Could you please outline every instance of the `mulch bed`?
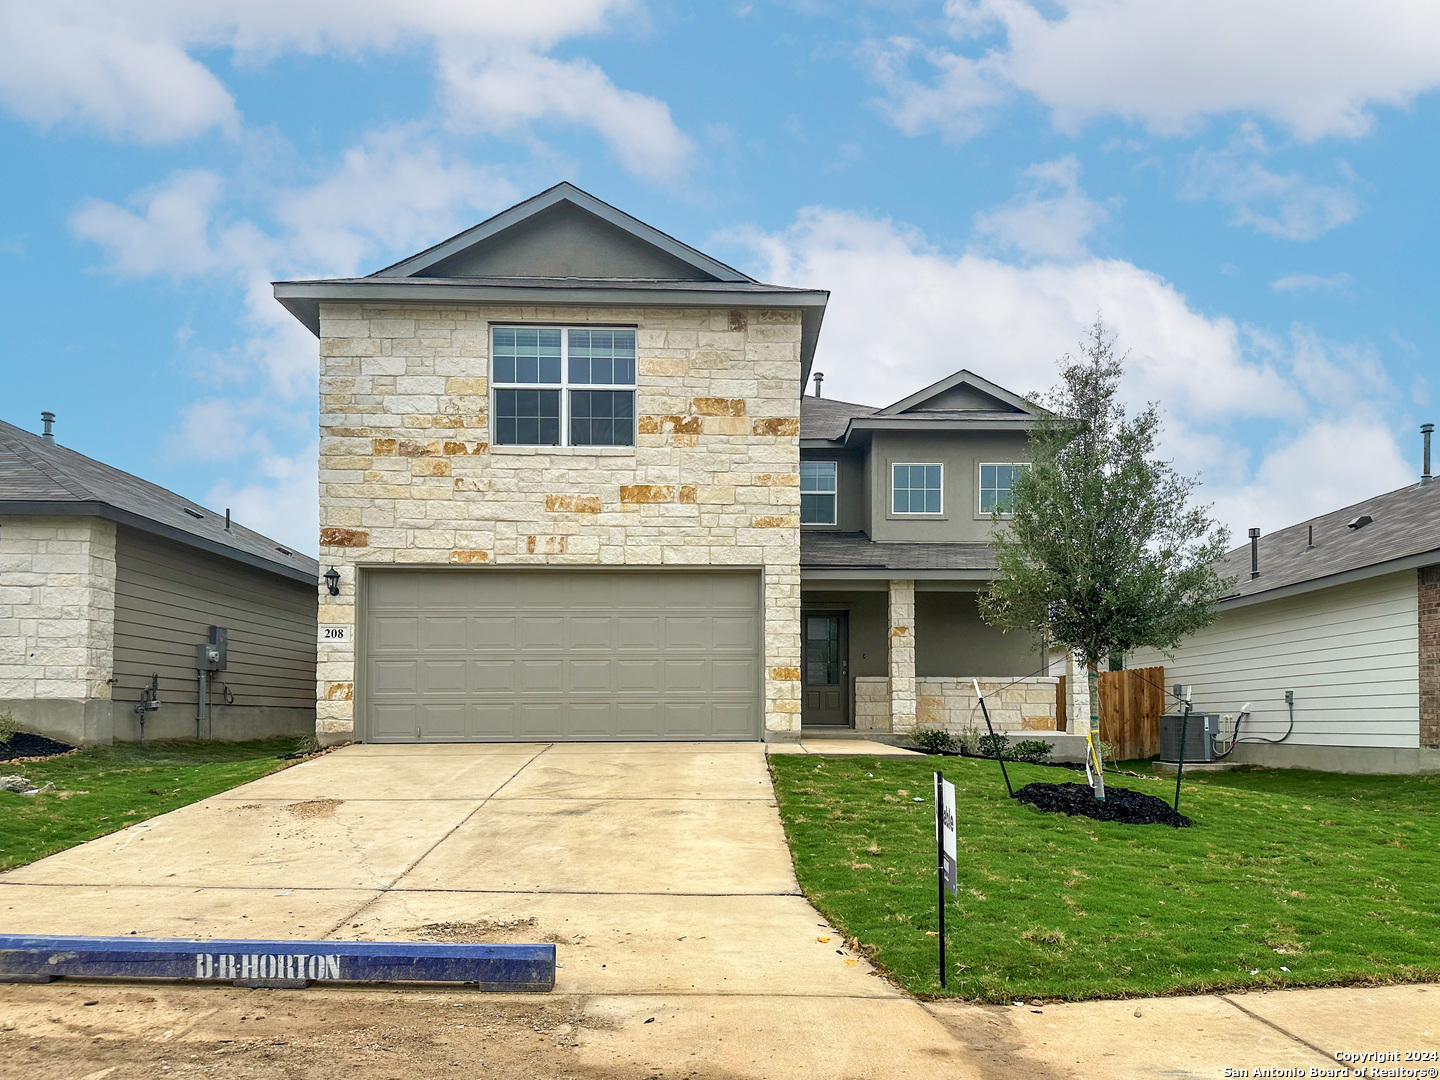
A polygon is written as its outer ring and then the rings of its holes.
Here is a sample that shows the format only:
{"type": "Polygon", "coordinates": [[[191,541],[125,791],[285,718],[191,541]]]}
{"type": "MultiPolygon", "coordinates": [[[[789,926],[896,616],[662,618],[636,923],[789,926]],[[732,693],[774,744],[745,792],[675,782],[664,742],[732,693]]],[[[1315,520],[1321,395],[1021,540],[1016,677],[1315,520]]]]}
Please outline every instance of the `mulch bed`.
{"type": "Polygon", "coordinates": [[[75,749],[72,745],[31,733],[20,732],[15,734],[7,742],[0,742],[0,761],[28,760],[52,757],[67,753],[75,749]]]}
{"type": "Polygon", "coordinates": [[[1106,800],[1096,800],[1090,786],[1076,783],[1057,784],[1045,783],[1030,783],[1015,793],[1016,799],[1045,811],[1088,817],[1098,820],[1132,824],[1162,824],[1174,827],[1190,827],[1191,819],[1178,813],[1168,804],[1158,797],[1118,787],[1106,787],[1106,800]]]}

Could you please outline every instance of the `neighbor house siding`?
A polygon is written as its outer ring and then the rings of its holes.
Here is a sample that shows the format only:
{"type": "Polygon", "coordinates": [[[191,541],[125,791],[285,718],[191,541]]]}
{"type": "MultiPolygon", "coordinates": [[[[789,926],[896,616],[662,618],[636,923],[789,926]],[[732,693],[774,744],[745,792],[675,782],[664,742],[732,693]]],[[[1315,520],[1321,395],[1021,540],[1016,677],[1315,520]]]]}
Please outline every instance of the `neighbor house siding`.
{"type": "Polygon", "coordinates": [[[316,626],[316,588],[121,527],[116,546],[114,700],[135,703],[154,672],[160,676],[160,700],[193,713],[198,696],[195,647],[206,640],[211,624],[228,628],[228,667],[217,675],[211,701],[219,707],[315,709],[316,626]]]}
{"type": "Polygon", "coordinates": [[[1278,739],[1288,724],[1285,690],[1295,693],[1295,730],[1286,743],[1292,746],[1337,746],[1415,749],[1419,744],[1419,692],[1417,576],[1413,570],[1281,599],[1221,611],[1216,623],[1185,640],[1172,659],[1146,650],[1127,657],[1127,667],[1165,664],[1168,683],[1192,684],[1195,709],[1209,713],[1237,713],[1248,700],[1253,713],[1244,733],[1278,739]]]}

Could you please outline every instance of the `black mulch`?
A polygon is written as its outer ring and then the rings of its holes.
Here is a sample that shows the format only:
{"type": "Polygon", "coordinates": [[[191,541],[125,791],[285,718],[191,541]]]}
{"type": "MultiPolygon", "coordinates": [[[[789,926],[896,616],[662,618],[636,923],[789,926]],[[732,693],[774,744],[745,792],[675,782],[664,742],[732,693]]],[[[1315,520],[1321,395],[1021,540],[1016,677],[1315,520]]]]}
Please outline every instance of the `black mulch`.
{"type": "Polygon", "coordinates": [[[33,758],[54,756],[68,752],[76,748],[71,745],[42,736],[23,732],[18,732],[5,742],[0,742],[0,761],[9,761],[21,758],[33,758]]]}
{"type": "Polygon", "coordinates": [[[1189,827],[1192,819],[1178,813],[1168,804],[1158,797],[1118,787],[1106,787],[1106,800],[1096,800],[1090,786],[1077,783],[1056,784],[1046,783],[1030,783],[1015,793],[1016,799],[1046,811],[1089,817],[1098,820],[1134,824],[1163,824],[1175,827],[1189,827]]]}

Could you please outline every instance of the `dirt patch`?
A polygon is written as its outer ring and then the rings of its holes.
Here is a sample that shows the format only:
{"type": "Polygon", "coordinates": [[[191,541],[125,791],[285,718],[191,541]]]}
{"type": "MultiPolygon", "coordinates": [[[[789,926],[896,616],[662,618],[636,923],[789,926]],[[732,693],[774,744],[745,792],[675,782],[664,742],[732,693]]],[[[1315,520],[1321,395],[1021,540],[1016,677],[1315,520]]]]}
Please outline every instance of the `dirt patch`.
{"type": "Polygon", "coordinates": [[[42,736],[24,732],[17,732],[8,741],[0,742],[0,761],[13,761],[18,762],[41,761],[73,752],[77,749],[75,746],[42,736]]]}
{"type": "Polygon", "coordinates": [[[316,799],[291,804],[286,808],[293,814],[302,819],[313,819],[333,817],[338,807],[343,804],[343,800],[333,799],[316,799]]]}
{"type": "Polygon", "coordinates": [[[579,1065],[576,1046],[584,1032],[608,1029],[608,1022],[586,1014],[582,1000],[567,998],[500,997],[460,991],[431,993],[356,990],[252,991],[221,987],[154,985],[139,991],[133,986],[61,983],[50,986],[10,986],[0,1004],[0,1055],[6,1075],[123,1078],[137,1076],[329,1080],[444,1076],[501,1078],[568,1077],[587,1080],[601,1076],[579,1065]]]}
{"type": "Polygon", "coordinates": [[[1015,799],[1046,811],[1093,818],[1097,820],[1133,824],[1162,824],[1174,827],[1189,827],[1192,819],[1178,813],[1158,797],[1118,787],[1107,787],[1105,800],[1097,800],[1089,786],[1076,783],[1059,784],[1031,783],[1015,793],[1015,799]]]}
{"type": "Polygon", "coordinates": [[[409,928],[404,932],[416,935],[416,940],[450,943],[536,944],[542,943],[573,945],[584,941],[583,934],[564,937],[542,931],[535,917],[527,917],[508,920],[485,920],[433,923],[409,928]]]}

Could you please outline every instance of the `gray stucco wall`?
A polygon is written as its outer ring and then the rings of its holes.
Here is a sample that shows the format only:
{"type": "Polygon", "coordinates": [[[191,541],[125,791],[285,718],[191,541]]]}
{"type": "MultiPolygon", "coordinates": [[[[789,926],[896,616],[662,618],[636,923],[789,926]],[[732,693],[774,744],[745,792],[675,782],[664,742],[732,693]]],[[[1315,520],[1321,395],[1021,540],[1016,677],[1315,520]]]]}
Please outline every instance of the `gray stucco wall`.
{"type": "Polygon", "coordinates": [[[957,542],[989,540],[991,526],[989,515],[979,512],[978,472],[980,463],[1027,461],[1025,433],[978,432],[962,434],[875,432],[866,463],[866,477],[869,490],[870,537],[879,541],[957,542]],[[896,515],[891,514],[891,465],[897,463],[940,463],[943,467],[943,513],[934,516],[896,515]]]}
{"type": "Polygon", "coordinates": [[[220,739],[241,739],[283,734],[314,732],[318,600],[316,587],[282,578],[122,527],[117,537],[113,714],[114,739],[139,738],[139,722],[133,708],[154,672],[159,675],[162,709],[146,717],[145,737],[195,737],[198,690],[195,663],[195,645],[206,640],[210,625],[225,626],[229,633],[228,668],[215,676],[210,700],[214,711],[213,735],[220,739]]]}
{"type": "Polygon", "coordinates": [[[1034,639],[1020,632],[1004,633],[985,623],[978,614],[977,593],[954,591],[938,592],[916,591],[916,677],[997,676],[1016,677],[1040,674],[1044,661],[1034,639]]]}
{"type": "Polygon", "coordinates": [[[833,461],[837,463],[837,520],[834,526],[804,526],[807,530],[844,531],[848,532],[869,531],[870,508],[866,488],[865,458],[862,450],[806,450],[801,453],[802,460],[833,461]]]}

